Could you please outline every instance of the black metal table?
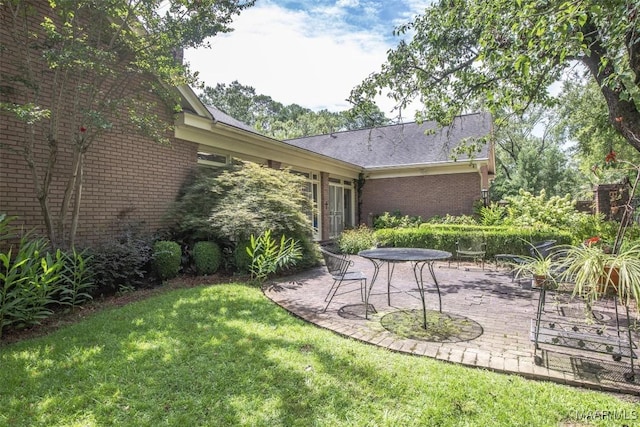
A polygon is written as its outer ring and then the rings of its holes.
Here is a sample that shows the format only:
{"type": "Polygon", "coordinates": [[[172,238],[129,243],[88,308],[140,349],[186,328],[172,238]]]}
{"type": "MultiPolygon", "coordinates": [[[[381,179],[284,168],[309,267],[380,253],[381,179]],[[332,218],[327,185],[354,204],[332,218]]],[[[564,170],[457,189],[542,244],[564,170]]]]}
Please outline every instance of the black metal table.
{"type": "Polygon", "coordinates": [[[391,281],[396,263],[410,262],[412,266],[414,275],[419,292],[423,310],[423,325],[425,329],[427,324],[424,292],[423,268],[427,266],[433,280],[438,293],[439,305],[439,311],[442,312],[441,296],[438,282],[433,267],[435,261],[448,259],[453,255],[449,252],[433,249],[411,248],[378,248],[359,252],[358,255],[368,259],[374,264],[374,273],[368,289],[369,290],[365,290],[365,317],[368,317],[368,301],[371,290],[383,265],[387,264],[387,288],[388,304],[391,305],[390,296],[391,281]]]}

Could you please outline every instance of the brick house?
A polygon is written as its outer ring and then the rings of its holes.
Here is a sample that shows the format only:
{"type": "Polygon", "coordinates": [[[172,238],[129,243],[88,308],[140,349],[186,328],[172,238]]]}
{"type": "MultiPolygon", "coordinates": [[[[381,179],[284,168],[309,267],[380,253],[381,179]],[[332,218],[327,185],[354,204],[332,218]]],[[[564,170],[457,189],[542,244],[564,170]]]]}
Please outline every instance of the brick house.
{"type": "MultiPolygon", "coordinates": [[[[490,143],[471,161],[463,158],[453,163],[449,151],[464,139],[491,135],[491,117],[485,114],[461,116],[448,128],[425,134],[425,130],[435,129],[434,124],[407,124],[282,141],[264,136],[213,107],[204,106],[190,87],[175,88],[182,100],[182,112],[175,114],[160,106],[156,112],[165,121],[176,124],[168,146],[157,144],[147,137],[129,132],[126,123],[116,121],[112,130],[102,135],[86,153],[84,183],[77,240],[79,244],[94,243],[117,232],[119,224],[137,221],[150,231],[161,228],[163,216],[176,197],[182,184],[193,168],[221,165],[235,157],[277,168],[288,167],[307,178],[309,194],[319,208],[313,219],[316,240],[325,240],[336,236],[341,230],[370,220],[370,216],[398,210],[403,214],[424,216],[471,213],[473,202],[481,198],[481,188],[487,188],[494,171],[493,149],[490,143]]],[[[0,213],[17,216],[20,224],[44,232],[44,224],[31,173],[21,153],[29,133],[27,125],[8,114],[0,112],[0,213]]],[[[18,62],[13,60],[24,53],[12,41],[10,17],[0,6],[0,42],[3,59],[0,63],[0,102],[23,103],[29,101],[9,77],[19,75],[18,62]]],[[[41,145],[34,145],[34,162],[40,168],[49,160],[46,142],[47,122],[34,127],[41,145]]],[[[51,183],[49,206],[54,212],[60,209],[65,184],[55,174],[51,183]]],[[[72,153],[68,147],[60,146],[56,172],[70,169],[72,153]]],[[[43,1],[32,16],[31,31],[39,31],[41,19],[47,12],[47,3],[43,1]]],[[[41,99],[52,96],[52,87],[44,69],[39,94],[41,99]]],[[[71,139],[73,122],[67,117],[61,117],[61,137],[71,139]]],[[[62,101],[71,104],[70,94],[62,94],[62,101]]],[[[154,93],[144,90],[145,96],[155,97],[154,93]]]]}
{"type": "Polygon", "coordinates": [[[213,107],[205,107],[189,88],[181,88],[186,105],[177,120],[176,137],[198,143],[199,163],[205,165],[223,164],[233,158],[248,160],[278,168],[289,167],[294,172],[307,177],[310,195],[318,208],[319,214],[313,219],[317,240],[326,240],[337,236],[342,230],[362,223],[371,224],[372,218],[385,212],[399,211],[404,215],[423,216],[472,214],[474,202],[482,199],[482,190],[489,188],[495,169],[494,151],[491,143],[482,144],[480,151],[470,159],[462,155],[455,162],[452,158],[453,149],[465,141],[493,136],[491,115],[485,113],[471,114],[457,117],[450,127],[440,128],[434,123],[409,123],[280,141],[259,134],[252,128],[232,118],[213,107]]]}

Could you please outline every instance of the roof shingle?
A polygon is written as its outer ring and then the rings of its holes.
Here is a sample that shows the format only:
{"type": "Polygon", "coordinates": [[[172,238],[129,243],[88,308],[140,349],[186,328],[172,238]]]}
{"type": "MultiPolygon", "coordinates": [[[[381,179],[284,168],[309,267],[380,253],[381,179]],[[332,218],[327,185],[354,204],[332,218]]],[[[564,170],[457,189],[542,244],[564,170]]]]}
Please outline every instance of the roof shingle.
{"type": "MultiPolygon", "coordinates": [[[[414,122],[352,131],[347,131],[288,140],[283,142],[366,168],[452,162],[452,149],[467,139],[476,139],[488,136],[492,131],[491,115],[487,113],[477,113],[456,117],[450,126],[440,128],[436,122],[426,122],[420,125],[414,122]]],[[[474,158],[478,160],[489,158],[489,147],[485,144],[480,153],[476,154],[474,158]]],[[[467,157],[461,156],[457,160],[463,160],[467,157]]]]}

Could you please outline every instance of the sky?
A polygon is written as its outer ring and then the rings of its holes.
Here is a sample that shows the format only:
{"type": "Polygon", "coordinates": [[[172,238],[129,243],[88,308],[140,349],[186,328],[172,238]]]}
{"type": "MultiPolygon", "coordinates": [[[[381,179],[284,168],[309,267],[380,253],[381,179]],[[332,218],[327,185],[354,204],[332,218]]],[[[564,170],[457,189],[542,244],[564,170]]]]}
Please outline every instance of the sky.
{"type": "MultiPolygon", "coordinates": [[[[258,0],[255,5],[234,18],[231,33],[219,35],[211,39],[212,49],[190,49],[185,52],[185,59],[206,85],[214,87],[218,83],[228,84],[235,80],[244,85],[255,87],[257,94],[270,96],[273,100],[285,104],[297,104],[313,110],[345,111],[351,107],[347,100],[351,90],[373,72],[378,71],[386,58],[386,52],[397,45],[398,39],[391,34],[396,26],[411,21],[416,14],[422,12],[431,0],[258,0]]],[[[378,100],[379,107],[391,118],[392,102],[383,97],[378,100]]]]}

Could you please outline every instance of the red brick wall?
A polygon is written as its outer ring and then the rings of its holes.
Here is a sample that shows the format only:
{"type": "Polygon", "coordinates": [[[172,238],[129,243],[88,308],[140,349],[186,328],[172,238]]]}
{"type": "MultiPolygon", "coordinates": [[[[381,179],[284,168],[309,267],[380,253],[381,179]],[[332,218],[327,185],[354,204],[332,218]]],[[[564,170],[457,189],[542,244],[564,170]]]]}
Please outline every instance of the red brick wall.
{"type": "MultiPolygon", "coordinates": [[[[125,222],[142,222],[149,231],[157,230],[168,207],[175,198],[182,183],[191,168],[195,167],[197,159],[197,144],[171,138],[171,146],[161,146],[150,139],[126,130],[122,123],[115,122],[114,129],[95,141],[86,156],[84,188],[77,239],[79,243],[95,242],[112,233],[125,222]]],[[[0,212],[15,216],[28,228],[36,228],[39,232],[44,233],[44,224],[39,204],[36,197],[31,174],[20,152],[28,136],[28,128],[8,114],[0,113],[0,212]]],[[[72,154],[68,142],[72,137],[69,123],[64,116],[60,124],[63,130],[60,135],[61,145],[51,189],[50,207],[55,214],[59,211],[64,189],[64,182],[60,176],[68,170],[72,160],[72,154]]],[[[36,160],[41,171],[47,159],[45,130],[48,123],[46,119],[36,131],[36,160]]],[[[18,69],[11,57],[17,57],[21,53],[10,49],[2,52],[3,58],[0,62],[0,77],[15,74],[18,69]]],[[[11,46],[11,37],[6,6],[0,6],[0,39],[3,47],[11,46]]],[[[12,92],[0,91],[0,100],[24,102],[19,85],[14,85],[12,92]]],[[[51,96],[51,87],[47,85],[50,79],[43,77],[41,91],[43,99],[51,96]]],[[[169,123],[174,119],[164,106],[156,112],[169,123]]],[[[35,2],[40,8],[41,14],[46,12],[46,2],[35,2]]],[[[40,17],[33,15],[32,28],[37,28],[40,17]]],[[[0,81],[0,86],[8,86],[7,82],[0,81]]]]}
{"type": "Polygon", "coordinates": [[[374,217],[386,212],[392,213],[398,209],[402,215],[421,216],[424,220],[436,215],[450,215],[472,214],[474,201],[481,199],[480,175],[476,173],[469,173],[465,174],[436,175],[400,178],[368,179],[363,186],[362,220],[368,222],[370,215],[374,217]]]}

